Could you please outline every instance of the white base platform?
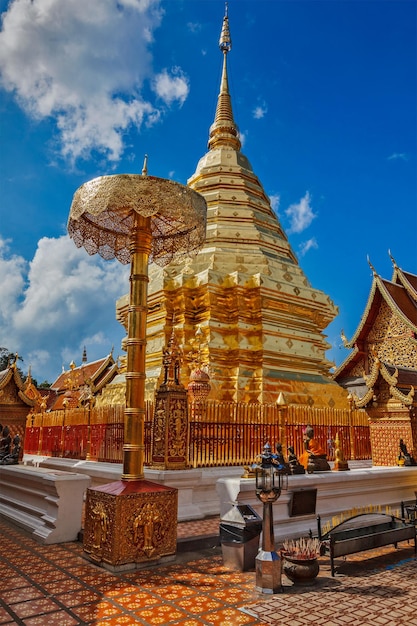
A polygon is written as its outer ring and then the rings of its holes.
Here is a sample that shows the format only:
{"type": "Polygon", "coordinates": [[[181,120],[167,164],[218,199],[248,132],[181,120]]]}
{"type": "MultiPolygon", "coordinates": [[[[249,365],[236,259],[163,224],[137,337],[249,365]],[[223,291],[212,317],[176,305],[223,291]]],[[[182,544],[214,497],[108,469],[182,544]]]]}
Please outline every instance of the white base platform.
{"type": "MultiPolygon", "coordinates": [[[[398,508],[402,500],[414,500],[417,487],[417,467],[363,467],[367,462],[349,462],[350,471],[332,471],[288,477],[288,492],[283,492],[273,508],[275,533],[277,540],[305,535],[311,529],[315,534],[317,530],[317,514],[322,517],[323,524],[334,516],[352,509],[371,505],[398,508]],[[292,492],[317,489],[316,513],[291,517],[290,512],[292,492]]],[[[188,521],[218,515],[223,519],[236,503],[249,504],[262,516],[262,507],[255,493],[255,479],[242,479],[243,467],[219,467],[197,469],[162,471],[145,468],[145,479],[178,488],[178,521],[188,521]]],[[[40,462],[40,467],[75,472],[90,477],[92,487],[119,480],[122,472],[122,465],[51,457],[47,458],[25,456],[24,461],[29,463],[40,462]]]]}
{"type": "MultiPolygon", "coordinates": [[[[216,490],[216,483],[221,478],[239,478],[244,472],[243,467],[216,467],[208,468],[163,471],[145,468],[144,473],[147,480],[153,481],[169,487],[174,487],[178,489],[178,522],[201,519],[211,516],[219,515],[220,507],[219,499],[216,490]]],[[[41,467],[79,473],[91,477],[91,486],[97,486],[112,482],[120,479],[123,469],[121,464],[107,463],[101,463],[93,461],[78,460],[55,457],[40,457],[36,455],[25,455],[23,462],[29,464],[37,464],[41,467]]]]}
{"type": "Polygon", "coordinates": [[[31,537],[41,543],[46,544],[74,541],[81,529],[82,523],[82,511],[84,494],[91,481],[89,476],[37,467],[26,467],[22,465],[0,466],[0,516],[25,530],[31,537]]]}
{"type": "MultiPolygon", "coordinates": [[[[282,491],[280,498],[273,504],[274,528],[275,539],[278,543],[288,538],[294,538],[308,534],[310,528],[313,534],[317,534],[317,515],[320,515],[323,524],[337,515],[354,509],[372,505],[376,507],[381,506],[384,513],[386,506],[399,510],[401,501],[414,500],[417,487],[417,467],[371,467],[342,472],[332,471],[311,474],[288,476],[288,491],[282,491]],[[290,516],[293,493],[317,489],[316,507],[314,512],[308,515],[290,516]]],[[[221,478],[217,483],[217,491],[220,503],[220,519],[227,518],[235,504],[249,504],[262,518],[262,505],[256,497],[255,490],[255,479],[221,478]]]]}

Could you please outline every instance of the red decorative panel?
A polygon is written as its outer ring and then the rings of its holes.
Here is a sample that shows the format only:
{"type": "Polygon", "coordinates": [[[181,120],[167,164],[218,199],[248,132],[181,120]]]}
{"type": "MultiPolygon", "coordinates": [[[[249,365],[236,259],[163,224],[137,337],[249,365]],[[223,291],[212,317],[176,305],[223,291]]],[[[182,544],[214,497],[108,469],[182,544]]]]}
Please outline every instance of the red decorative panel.
{"type": "Polygon", "coordinates": [[[375,422],[370,422],[370,435],[373,465],[388,466],[392,466],[397,465],[399,450],[399,442],[402,438],[410,452],[413,448],[413,437],[412,426],[409,420],[399,421],[380,420],[375,422]]]}

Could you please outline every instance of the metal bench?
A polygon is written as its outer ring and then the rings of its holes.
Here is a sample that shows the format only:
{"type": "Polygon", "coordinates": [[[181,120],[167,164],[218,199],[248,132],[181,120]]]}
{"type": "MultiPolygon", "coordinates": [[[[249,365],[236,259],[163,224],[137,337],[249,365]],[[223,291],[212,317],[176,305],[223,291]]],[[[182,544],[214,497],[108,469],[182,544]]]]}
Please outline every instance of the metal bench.
{"type": "Polygon", "coordinates": [[[414,551],[417,555],[416,527],[413,523],[409,523],[395,516],[382,513],[362,513],[351,517],[338,524],[325,533],[322,533],[320,515],[317,519],[318,525],[318,537],[330,554],[331,576],[335,575],[334,559],[339,557],[392,544],[396,547],[399,542],[412,539],[414,543],[414,551]]]}
{"type": "Polygon", "coordinates": [[[417,524],[417,491],[415,491],[415,501],[401,501],[401,514],[403,519],[408,519],[412,524],[417,524]]]}

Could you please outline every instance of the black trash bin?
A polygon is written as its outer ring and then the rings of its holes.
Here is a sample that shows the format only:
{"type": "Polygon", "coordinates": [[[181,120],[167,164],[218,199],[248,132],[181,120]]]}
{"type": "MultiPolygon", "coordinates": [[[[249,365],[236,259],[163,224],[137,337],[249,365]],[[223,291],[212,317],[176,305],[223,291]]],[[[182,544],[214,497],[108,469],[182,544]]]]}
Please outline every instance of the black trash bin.
{"type": "Polygon", "coordinates": [[[255,568],[255,561],[259,548],[260,537],[262,530],[262,519],[251,506],[243,504],[235,504],[232,509],[223,516],[220,522],[220,539],[221,543],[223,560],[224,564],[232,569],[240,571],[247,571],[255,568]]]}

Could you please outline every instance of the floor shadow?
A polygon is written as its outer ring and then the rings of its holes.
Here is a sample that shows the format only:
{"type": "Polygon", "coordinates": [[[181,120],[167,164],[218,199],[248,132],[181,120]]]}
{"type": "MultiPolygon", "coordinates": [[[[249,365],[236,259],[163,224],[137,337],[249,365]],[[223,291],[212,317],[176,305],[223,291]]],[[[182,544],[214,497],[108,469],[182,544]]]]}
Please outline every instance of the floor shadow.
{"type": "Polygon", "coordinates": [[[348,557],[347,560],[339,559],[334,559],[336,575],[342,575],[352,577],[361,577],[365,575],[371,575],[378,572],[398,567],[409,561],[413,561],[417,558],[414,553],[414,547],[407,547],[397,549],[393,548],[389,551],[384,552],[383,554],[361,553],[352,557],[348,557]]]}

